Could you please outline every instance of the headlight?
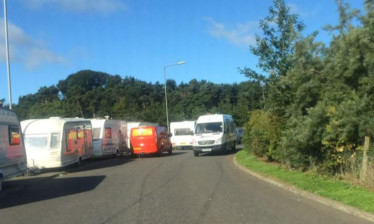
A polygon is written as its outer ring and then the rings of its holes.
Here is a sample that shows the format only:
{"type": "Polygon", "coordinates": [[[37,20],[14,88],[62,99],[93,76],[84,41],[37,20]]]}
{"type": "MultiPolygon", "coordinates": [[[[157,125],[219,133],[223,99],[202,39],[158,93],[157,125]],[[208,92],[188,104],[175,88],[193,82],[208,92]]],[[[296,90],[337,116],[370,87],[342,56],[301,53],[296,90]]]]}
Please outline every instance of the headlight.
{"type": "Polygon", "coordinates": [[[222,137],[218,138],[217,138],[215,142],[217,144],[221,144],[222,142],[222,137]]]}

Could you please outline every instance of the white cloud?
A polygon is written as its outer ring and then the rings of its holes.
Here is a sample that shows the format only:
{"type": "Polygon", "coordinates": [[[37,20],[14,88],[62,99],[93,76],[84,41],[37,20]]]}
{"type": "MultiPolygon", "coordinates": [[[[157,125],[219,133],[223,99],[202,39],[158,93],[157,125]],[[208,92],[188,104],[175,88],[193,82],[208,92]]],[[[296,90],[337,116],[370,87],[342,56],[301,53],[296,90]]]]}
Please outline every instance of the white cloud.
{"type": "Polygon", "coordinates": [[[63,64],[67,63],[66,62],[65,58],[46,49],[39,48],[35,48],[29,49],[28,55],[25,59],[25,64],[27,69],[29,70],[33,70],[39,67],[44,63],[63,64]]]}
{"type": "Polygon", "coordinates": [[[309,14],[305,12],[300,9],[299,6],[293,3],[290,3],[287,5],[290,9],[290,13],[299,15],[299,16],[303,17],[307,17],[308,15],[309,14]]]}
{"type": "Polygon", "coordinates": [[[29,0],[24,2],[31,8],[34,9],[40,9],[46,7],[52,7],[64,10],[65,11],[77,13],[85,13],[104,14],[108,14],[117,11],[123,11],[128,9],[128,6],[121,0],[29,0]]]}
{"type": "Polygon", "coordinates": [[[225,39],[231,43],[237,46],[247,46],[255,44],[255,32],[258,28],[258,24],[257,22],[253,22],[241,23],[237,24],[235,28],[231,29],[228,29],[224,24],[216,22],[212,18],[208,17],[204,19],[209,22],[210,26],[208,30],[208,31],[213,37],[225,39]]]}
{"type": "MultiPolygon", "coordinates": [[[[46,63],[62,64],[66,63],[66,59],[59,55],[47,49],[46,45],[42,41],[34,39],[25,34],[23,30],[12,23],[8,22],[8,37],[10,53],[10,58],[11,62],[17,62],[25,65],[28,70],[34,70],[46,63]]],[[[4,27],[4,20],[0,18],[0,60],[5,61],[6,59],[4,27]]]]}

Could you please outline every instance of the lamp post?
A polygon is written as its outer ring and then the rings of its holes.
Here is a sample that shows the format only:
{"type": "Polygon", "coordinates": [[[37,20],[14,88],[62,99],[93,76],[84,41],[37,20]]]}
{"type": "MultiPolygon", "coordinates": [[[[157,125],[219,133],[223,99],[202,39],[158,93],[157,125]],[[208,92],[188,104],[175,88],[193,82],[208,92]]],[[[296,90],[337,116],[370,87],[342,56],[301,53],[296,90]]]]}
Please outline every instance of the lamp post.
{"type": "Polygon", "coordinates": [[[166,85],[166,68],[169,67],[173,66],[182,65],[186,63],[183,61],[181,61],[174,64],[166,65],[165,65],[163,70],[164,72],[164,83],[165,99],[166,115],[167,123],[168,133],[170,130],[169,124],[168,109],[167,92],[166,85]]]}
{"type": "Polygon", "coordinates": [[[5,36],[6,53],[7,71],[8,83],[9,101],[9,108],[11,111],[12,107],[12,98],[11,83],[10,70],[9,55],[9,51],[8,34],[7,16],[7,13],[6,0],[3,0],[4,8],[4,18],[5,36]]]}

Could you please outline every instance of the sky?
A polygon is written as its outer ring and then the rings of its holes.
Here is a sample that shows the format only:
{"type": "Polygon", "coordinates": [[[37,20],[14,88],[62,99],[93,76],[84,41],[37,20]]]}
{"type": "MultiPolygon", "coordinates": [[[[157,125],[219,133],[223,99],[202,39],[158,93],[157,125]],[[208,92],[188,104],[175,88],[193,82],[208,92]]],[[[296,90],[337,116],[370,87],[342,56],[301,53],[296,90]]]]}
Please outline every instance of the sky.
{"type": "MultiPolygon", "coordinates": [[[[240,73],[238,68],[248,67],[256,70],[257,59],[249,50],[255,43],[255,34],[261,34],[258,24],[260,20],[266,17],[273,0],[191,0],[187,1],[165,0],[7,0],[8,35],[10,52],[10,69],[12,102],[17,103],[20,96],[36,93],[42,87],[56,85],[70,75],[82,70],[89,69],[123,77],[131,77],[151,83],[164,83],[164,67],[182,61],[187,62],[182,65],[166,67],[166,78],[175,80],[177,84],[187,83],[193,79],[209,81],[215,83],[239,83],[248,79],[240,73]]],[[[318,30],[317,40],[328,43],[332,35],[324,31],[322,27],[328,24],[335,25],[339,22],[335,0],[284,0],[293,13],[298,14],[300,19],[306,26],[305,34],[318,30]]],[[[5,105],[9,102],[4,23],[4,8],[1,0],[0,13],[0,99],[5,99],[5,105]]],[[[348,0],[352,8],[363,8],[363,0],[348,0]]]]}

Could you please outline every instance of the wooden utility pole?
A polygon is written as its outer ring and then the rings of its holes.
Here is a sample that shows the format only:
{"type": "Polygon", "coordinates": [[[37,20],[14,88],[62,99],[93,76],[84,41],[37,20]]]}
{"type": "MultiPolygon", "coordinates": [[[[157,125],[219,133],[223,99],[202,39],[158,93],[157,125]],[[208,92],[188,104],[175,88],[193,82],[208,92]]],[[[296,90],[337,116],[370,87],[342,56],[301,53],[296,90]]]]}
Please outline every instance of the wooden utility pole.
{"type": "Polygon", "coordinates": [[[367,173],[368,159],[367,155],[370,145],[370,138],[369,136],[365,136],[365,141],[363,151],[362,165],[360,173],[360,181],[363,183],[365,183],[367,179],[367,173]]]}

